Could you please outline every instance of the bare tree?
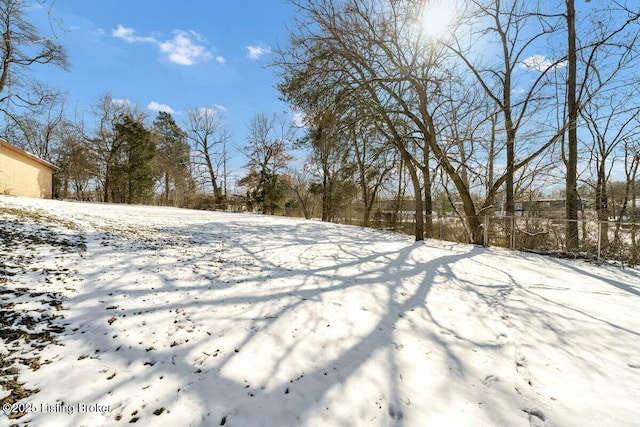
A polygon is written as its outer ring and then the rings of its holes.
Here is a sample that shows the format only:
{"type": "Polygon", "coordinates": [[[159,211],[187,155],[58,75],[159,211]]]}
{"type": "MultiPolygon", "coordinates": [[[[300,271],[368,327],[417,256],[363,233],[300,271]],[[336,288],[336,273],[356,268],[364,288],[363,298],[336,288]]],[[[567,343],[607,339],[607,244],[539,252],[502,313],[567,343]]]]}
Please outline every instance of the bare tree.
{"type": "MultiPolygon", "coordinates": [[[[516,193],[527,188],[517,181],[545,168],[544,155],[562,140],[569,175],[577,175],[577,152],[572,141],[577,138],[576,119],[580,106],[589,102],[595,92],[583,90],[587,83],[596,90],[615,76],[616,72],[598,73],[600,54],[608,53],[626,64],[634,53],[631,42],[638,36],[629,29],[637,19],[638,11],[622,9],[620,1],[607,8],[611,14],[593,33],[583,34],[579,45],[569,45],[576,40],[572,1],[563,2],[568,13],[559,13],[546,4],[514,0],[476,0],[468,3],[462,26],[468,36],[442,40],[424,39],[414,16],[433,2],[413,0],[381,2],[371,0],[293,0],[300,14],[290,34],[290,46],[282,50],[276,64],[282,71],[283,83],[279,86],[287,100],[312,117],[318,106],[334,104],[358,109],[395,147],[413,182],[416,207],[416,240],[423,237],[423,194],[428,203],[432,160],[447,176],[447,180],[454,188],[470,240],[478,244],[483,242],[481,215],[493,209],[497,194],[506,186],[507,212],[513,213],[516,193]],[[470,49],[480,39],[496,45],[499,60],[494,63],[470,49]],[[567,31],[565,51],[549,59],[536,53],[557,42],[567,31]],[[470,98],[469,83],[472,79],[478,83],[487,97],[470,98]],[[571,53],[580,55],[581,78],[569,78],[576,70],[571,53]],[[494,167],[502,146],[506,150],[505,170],[494,167]],[[560,103],[554,106],[554,91],[561,80],[564,88],[558,92],[560,103]],[[544,120],[560,110],[558,126],[544,120]],[[485,188],[484,198],[478,198],[477,188],[485,188]],[[330,102],[315,102],[322,97],[330,102]],[[488,106],[486,98],[492,101],[493,107],[488,106]],[[594,85],[598,75],[603,80],[594,85]],[[479,172],[473,169],[484,163],[479,172]]],[[[576,185],[568,185],[566,205],[574,205],[570,189],[576,185]]],[[[571,232],[568,228],[568,249],[572,250],[571,232]]]]}
{"type": "Polygon", "coordinates": [[[584,15],[584,19],[578,21],[574,0],[565,0],[565,13],[567,45],[566,112],[565,127],[567,131],[564,150],[566,170],[566,229],[567,251],[576,251],[579,245],[578,226],[578,209],[579,197],[577,188],[578,166],[578,137],[580,111],[604,88],[611,85],[624,70],[637,68],[639,30],[640,10],[628,8],[625,2],[613,1],[598,9],[594,7],[584,15]]]}
{"type": "MultiPolygon", "coordinates": [[[[439,111],[447,98],[444,87],[455,84],[458,88],[450,92],[464,92],[469,79],[464,76],[458,77],[456,70],[451,68],[451,50],[425,40],[413,17],[422,9],[422,2],[409,0],[393,2],[384,5],[374,1],[354,0],[339,2],[328,0],[313,0],[297,5],[308,21],[301,24],[292,37],[292,48],[283,55],[284,70],[290,75],[294,90],[302,86],[301,80],[306,80],[317,86],[321,76],[333,86],[333,93],[341,93],[334,87],[342,87],[342,91],[348,93],[350,102],[357,100],[359,108],[369,111],[379,129],[397,149],[413,183],[416,208],[416,239],[423,239],[424,206],[430,211],[430,161],[432,157],[446,173],[457,191],[470,240],[481,244],[483,235],[478,214],[492,204],[494,193],[508,180],[506,173],[496,179],[485,202],[477,209],[467,177],[468,166],[460,167],[460,160],[466,161],[466,154],[460,148],[469,141],[457,140],[455,144],[441,139],[443,122],[439,118],[439,111]]],[[[539,148],[512,165],[511,173],[521,169],[547,147],[539,148]]],[[[332,89],[325,84],[319,83],[323,89],[332,89]]],[[[547,148],[555,141],[550,138],[547,148]]]]}
{"type": "Polygon", "coordinates": [[[579,245],[578,222],[578,205],[579,199],[577,183],[578,142],[577,125],[579,112],[578,107],[577,80],[576,17],[575,4],[574,0],[565,0],[566,6],[566,12],[565,16],[567,27],[567,61],[568,73],[566,82],[567,120],[566,159],[565,157],[566,173],[565,195],[566,199],[566,249],[570,252],[576,251],[579,245]]]}
{"type": "Polygon", "coordinates": [[[187,122],[185,126],[187,137],[191,142],[195,155],[195,164],[204,167],[206,171],[208,182],[212,188],[215,203],[219,202],[223,199],[222,189],[220,185],[220,171],[224,166],[227,160],[227,145],[230,141],[231,135],[230,131],[226,123],[220,115],[215,109],[207,108],[192,108],[187,111],[188,117],[187,122]]]}
{"type": "Polygon", "coordinates": [[[58,192],[58,196],[62,198],[67,198],[71,195],[77,199],[82,200],[88,200],[91,198],[90,189],[90,183],[99,176],[99,170],[97,162],[96,164],[97,157],[92,155],[90,151],[90,147],[86,142],[84,133],[77,124],[67,121],[63,121],[59,129],[60,137],[60,145],[57,156],[56,164],[59,168],[58,173],[56,174],[59,185],[58,192]]]}
{"type": "Polygon", "coordinates": [[[590,149],[591,159],[590,163],[595,169],[595,182],[593,183],[595,192],[595,207],[598,219],[601,223],[601,241],[604,248],[609,244],[608,225],[609,216],[613,213],[610,209],[607,190],[613,168],[618,166],[619,156],[624,157],[618,147],[629,145],[624,142],[637,140],[640,136],[640,130],[638,120],[640,109],[634,101],[638,95],[637,90],[631,85],[622,85],[609,91],[602,92],[580,110],[580,114],[590,134],[592,145],[590,149]]]}
{"type": "Polygon", "coordinates": [[[242,149],[248,159],[248,173],[237,183],[241,186],[247,187],[252,196],[262,207],[263,213],[269,212],[273,214],[284,194],[283,173],[286,169],[289,161],[294,159],[288,152],[292,144],[295,131],[294,127],[283,117],[274,114],[270,116],[261,113],[252,117],[249,127],[249,133],[246,146],[242,149]]]}
{"type": "MultiPolygon", "coordinates": [[[[640,212],[637,205],[638,196],[636,187],[639,176],[640,160],[640,140],[637,136],[634,138],[629,138],[624,141],[624,171],[625,177],[623,197],[619,204],[619,209],[615,212],[616,218],[616,227],[614,235],[614,241],[617,245],[621,245],[621,239],[620,232],[623,221],[630,218],[632,222],[636,224],[632,226],[632,240],[633,254],[637,257],[638,253],[637,248],[638,244],[637,239],[637,224],[640,220],[640,212]]],[[[637,116],[633,127],[637,129],[640,125],[640,121],[637,116]]]]}
{"type": "Polygon", "coordinates": [[[290,188],[295,197],[297,203],[302,210],[302,213],[307,220],[314,217],[316,209],[316,203],[318,196],[317,191],[314,191],[315,184],[312,179],[312,176],[304,168],[301,170],[290,169],[288,173],[290,177],[290,188]]]}
{"type": "Polygon", "coordinates": [[[369,226],[372,210],[377,197],[389,175],[396,168],[397,158],[397,153],[386,140],[383,135],[376,130],[374,126],[368,126],[364,123],[351,125],[351,131],[354,159],[357,166],[357,178],[364,209],[362,226],[369,226]]]}
{"type": "Polygon", "coordinates": [[[43,35],[27,20],[26,12],[31,3],[25,0],[0,0],[0,32],[2,36],[0,43],[0,110],[5,112],[9,117],[13,117],[15,108],[26,108],[37,111],[42,106],[50,105],[59,93],[52,90],[42,83],[32,78],[28,73],[30,68],[38,64],[51,64],[65,69],[69,66],[65,49],[52,38],[43,35]]]}
{"type": "MultiPolygon", "coordinates": [[[[122,117],[129,116],[135,121],[141,123],[145,121],[145,114],[136,107],[131,105],[126,101],[115,99],[109,94],[105,94],[98,99],[97,103],[93,106],[91,111],[96,123],[95,127],[89,134],[85,134],[85,140],[98,168],[98,178],[101,188],[103,201],[108,202],[112,201],[114,191],[120,179],[117,169],[117,164],[122,161],[123,150],[127,141],[118,137],[116,126],[122,117]]],[[[84,123],[79,123],[79,129],[85,129],[84,123]]]]}
{"type": "Polygon", "coordinates": [[[423,125],[420,131],[431,137],[429,125],[424,123],[426,108],[416,113],[414,108],[418,102],[414,89],[419,88],[420,94],[431,89],[430,67],[433,63],[426,50],[415,51],[415,44],[404,45],[407,39],[399,40],[397,26],[406,25],[405,29],[411,25],[399,9],[404,8],[408,2],[393,2],[389,11],[373,2],[354,0],[339,4],[330,0],[319,0],[306,2],[295,2],[301,14],[298,26],[291,35],[291,48],[281,52],[277,65],[282,69],[284,81],[280,88],[290,101],[311,116],[323,105],[340,105],[342,110],[358,109],[399,152],[404,164],[408,169],[414,189],[416,212],[416,240],[424,239],[424,207],[420,172],[423,155],[418,158],[413,155],[416,139],[408,123],[413,120],[423,125]],[[422,74],[412,81],[406,76],[407,70],[414,71],[417,63],[422,74]],[[409,68],[400,62],[411,61],[409,68]],[[324,98],[322,102],[312,102],[319,98],[324,98]]]}
{"type": "MultiPolygon", "coordinates": [[[[526,164],[518,164],[516,154],[518,150],[519,134],[534,117],[542,99],[545,77],[549,71],[564,65],[563,59],[548,59],[540,55],[531,57],[530,52],[533,45],[546,42],[557,23],[548,24],[554,17],[548,13],[545,20],[540,20],[536,10],[531,10],[531,2],[523,0],[474,0],[469,3],[466,15],[461,22],[461,36],[457,36],[455,31],[442,42],[457,55],[494,105],[494,109],[488,111],[492,124],[492,142],[502,141],[506,149],[506,169],[502,178],[488,186],[489,197],[479,213],[483,213],[495,204],[495,195],[499,190],[494,184],[505,182],[506,216],[515,215],[516,175],[518,167],[523,168],[526,164]],[[495,48],[496,55],[478,55],[474,48],[479,40],[483,40],[495,48]],[[538,73],[533,78],[526,70],[538,73]],[[470,33],[464,29],[472,28],[470,33]]],[[[541,135],[524,139],[529,147],[520,147],[520,158],[527,157],[533,153],[537,156],[553,145],[558,140],[558,133],[554,132],[550,135],[541,135]]],[[[507,218],[505,225],[507,236],[511,237],[510,222],[507,218]]]]}
{"type": "Polygon", "coordinates": [[[60,145],[60,134],[61,126],[64,121],[64,98],[61,96],[52,98],[52,102],[47,105],[42,105],[42,114],[34,114],[34,112],[14,114],[12,119],[6,123],[5,133],[8,139],[12,141],[17,145],[27,151],[32,153],[41,158],[51,162],[56,162],[55,154],[60,145]]]}

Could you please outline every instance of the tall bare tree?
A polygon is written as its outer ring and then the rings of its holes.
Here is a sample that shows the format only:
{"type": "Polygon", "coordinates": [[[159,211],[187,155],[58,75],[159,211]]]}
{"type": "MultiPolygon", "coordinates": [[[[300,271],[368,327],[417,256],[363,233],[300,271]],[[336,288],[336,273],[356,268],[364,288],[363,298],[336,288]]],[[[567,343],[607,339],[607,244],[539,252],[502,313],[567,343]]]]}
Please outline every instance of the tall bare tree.
{"type": "Polygon", "coordinates": [[[399,152],[404,164],[408,168],[414,188],[416,211],[416,240],[424,239],[424,206],[420,173],[423,156],[414,156],[416,138],[407,123],[416,121],[424,126],[418,131],[429,137],[433,135],[424,115],[429,116],[426,103],[420,104],[414,90],[418,89],[425,96],[420,99],[426,102],[426,91],[433,89],[431,71],[432,59],[424,48],[417,51],[415,43],[405,38],[400,39],[398,34],[411,26],[406,10],[407,2],[393,2],[390,9],[375,2],[354,0],[342,3],[326,0],[294,2],[300,11],[299,26],[292,31],[290,48],[282,51],[276,64],[282,69],[283,83],[280,88],[287,98],[312,118],[319,105],[342,105],[343,110],[358,109],[399,152]],[[315,100],[319,97],[325,97],[325,101],[310,106],[308,99],[315,100]],[[408,71],[416,71],[422,75],[411,80],[408,71]],[[405,61],[412,63],[407,68],[405,61]]]}
{"type": "Polygon", "coordinates": [[[568,73],[566,82],[567,120],[566,159],[565,157],[566,173],[565,193],[566,201],[565,215],[566,225],[566,249],[570,252],[575,252],[579,245],[578,222],[578,208],[579,198],[577,184],[578,142],[578,117],[579,113],[578,106],[577,81],[576,15],[574,0],[565,0],[566,5],[567,43],[567,61],[568,73]]]}
{"type": "Polygon", "coordinates": [[[7,121],[5,130],[5,134],[9,140],[21,148],[36,155],[41,158],[54,163],[56,162],[56,152],[61,143],[61,138],[62,126],[64,122],[64,99],[61,95],[60,97],[53,97],[48,105],[42,105],[41,114],[34,114],[34,112],[26,112],[17,113],[12,115],[13,120],[7,121]]]}
{"type": "Polygon", "coordinates": [[[27,18],[27,11],[32,3],[42,4],[42,2],[30,2],[26,0],[0,0],[0,32],[2,36],[0,43],[0,110],[5,112],[9,117],[13,117],[16,109],[27,108],[36,112],[43,106],[49,105],[59,96],[58,92],[51,89],[45,84],[35,79],[29,75],[29,71],[33,66],[41,64],[50,64],[67,70],[69,66],[65,49],[52,37],[48,37],[40,33],[37,29],[27,18]]]}
{"type": "Polygon", "coordinates": [[[607,246],[609,242],[608,219],[614,213],[610,208],[608,190],[612,170],[620,166],[618,161],[625,156],[619,148],[625,146],[625,142],[634,141],[640,138],[640,131],[638,120],[640,113],[640,106],[635,101],[638,96],[638,91],[632,84],[618,86],[602,92],[580,110],[580,115],[588,130],[591,142],[590,153],[590,164],[594,170],[595,179],[593,183],[595,194],[595,208],[598,220],[602,223],[600,237],[603,247],[607,246]]]}
{"type": "Polygon", "coordinates": [[[227,159],[227,145],[230,141],[231,135],[230,131],[226,123],[217,110],[209,108],[192,108],[187,111],[188,116],[186,126],[186,135],[191,144],[195,154],[195,164],[204,167],[207,175],[208,181],[212,189],[215,203],[221,202],[223,196],[221,184],[220,180],[221,176],[221,170],[224,166],[227,159]]]}
{"type": "Polygon", "coordinates": [[[89,200],[92,196],[90,190],[90,183],[99,176],[99,170],[96,156],[92,155],[90,146],[86,142],[84,132],[75,124],[69,121],[63,121],[59,129],[61,141],[55,165],[59,167],[56,177],[59,184],[58,195],[61,198],[73,197],[79,200],[89,200]]]}
{"type": "Polygon", "coordinates": [[[574,252],[579,248],[578,219],[579,196],[577,187],[578,169],[579,118],[581,110],[587,106],[599,92],[611,86],[622,74],[638,68],[638,41],[640,37],[640,9],[627,6],[627,2],[614,0],[600,7],[585,8],[579,20],[574,0],[565,0],[565,14],[567,45],[566,108],[565,126],[567,133],[563,149],[566,172],[565,190],[566,196],[566,229],[567,251],[574,252]]]}
{"type": "Polygon", "coordinates": [[[353,150],[353,155],[357,169],[357,180],[359,185],[360,195],[364,208],[362,225],[366,227],[369,225],[374,204],[385,182],[397,165],[397,153],[380,132],[376,131],[375,126],[367,125],[364,120],[362,123],[351,124],[350,128],[353,150]]]}
{"type": "MultiPolygon", "coordinates": [[[[564,58],[556,59],[549,59],[541,55],[531,56],[531,45],[548,42],[552,28],[556,27],[557,23],[548,24],[553,15],[547,15],[547,20],[540,20],[535,10],[531,10],[531,2],[524,0],[474,0],[469,3],[466,14],[461,22],[460,35],[453,31],[450,38],[445,38],[442,42],[458,56],[495,106],[496,116],[492,110],[488,111],[494,120],[500,117],[499,128],[493,127],[493,133],[500,129],[504,136],[498,139],[503,141],[506,148],[506,169],[504,177],[507,216],[513,216],[515,212],[515,181],[517,144],[520,131],[530,122],[543,98],[542,90],[546,81],[545,76],[549,71],[564,65],[564,58]],[[495,46],[496,55],[478,55],[475,47],[479,41],[485,41],[490,46],[495,46]],[[533,78],[525,70],[537,73],[533,78]]],[[[531,152],[543,151],[551,146],[558,138],[557,133],[548,136],[540,142],[528,137],[527,143],[532,146],[528,151],[520,149],[520,158],[531,152]]],[[[492,198],[497,189],[489,187],[492,198]]],[[[494,203],[492,199],[487,207],[494,203]]]]}
{"type": "MultiPolygon", "coordinates": [[[[452,51],[422,37],[422,31],[414,18],[424,6],[424,2],[408,0],[383,3],[367,0],[350,0],[343,2],[328,0],[310,0],[306,2],[295,2],[303,17],[291,38],[291,48],[282,54],[281,65],[296,89],[302,86],[301,81],[338,93],[337,87],[349,95],[349,102],[357,101],[360,108],[370,111],[380,129],[395,146],[408,170],[413,183],[416,206],[416,239],[422,239],[424,222],[422,189],[431,185],[428,173],[430,160],[432,156],[449,177],[456,189],[471,242],[481,243],[483,236],[479,214],[493,203],[493,197],[509,176],[506,172],[496,179],[484,202],[477,207],[466,175],[467,167],[459,167],[459,161],[452,158],[451,149],[460,154],[461,140],[456,144],[441,140],[443,123],[439,119],[439,110],[447,98],[444,86],[458,85],[457,92],[464,93],[469,80],[465,76],[457,77],[457,70],[450,68],[452,51]]],[[[520,170],[555,141],[551,138],[545,147],[540,147],[513,163],[509,173],[520,170]]],[[[304,90],[299,92],[299,98],[307,94],[304,90]]]]}

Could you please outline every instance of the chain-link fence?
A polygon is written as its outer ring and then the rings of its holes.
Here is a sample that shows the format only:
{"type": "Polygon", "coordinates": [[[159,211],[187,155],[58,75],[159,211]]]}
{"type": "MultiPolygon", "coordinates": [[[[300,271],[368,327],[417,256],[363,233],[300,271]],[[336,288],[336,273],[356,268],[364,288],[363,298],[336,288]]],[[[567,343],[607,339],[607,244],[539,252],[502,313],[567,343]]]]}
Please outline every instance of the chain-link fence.
{"type": "MultiPolygon", "coordinates": [[[[617,261],[634,266],[640,264],[640,223],[617,221],[597,221],[585,218],[577,221],[578,234],[577,249],[570,249],[567,244],[566,227],[568,220],[553,218],[538,218],[523,216],[483,216],[475,218],[480,230],[470,230],[468,222],[457,216],[438,217],[434,215],[431,219],[431,230],[427,225],[425,237],[461,243],[474,242],[473,235],[481,235],[481,240],[485,246],[493,246],[526,251],[602,261],[617,261]]],[[[415,213],[410,211],[380,212],[373,211],[369,215],[367,226],[378,229],[400,232],[412,235],[415,229],[415,213]]],[[[331,219],[332,222],[351,225],[365,225],[364,210],[355,207],[343,211],[331,219]]],[[[284,212],[287,216],[304,216],[296,210],[289,209],[284,212]]]]}
{"type": "Polygon", "coordinates": [[[598,261],[611,260],[637,265],[640,261],[640,224],[631,222],[613,221],[600,221],[585,219],[572,222],[577,223],[578,239],[575,250],[571,248],[567,243],[566,227],[571,221],[563,219],[517,217],[485,217],[483,223],[487,230],[484,234],[486,244],[492,246],[500,246],[512,249],[571,256],[575,257],[593,259],[598,261]]]}

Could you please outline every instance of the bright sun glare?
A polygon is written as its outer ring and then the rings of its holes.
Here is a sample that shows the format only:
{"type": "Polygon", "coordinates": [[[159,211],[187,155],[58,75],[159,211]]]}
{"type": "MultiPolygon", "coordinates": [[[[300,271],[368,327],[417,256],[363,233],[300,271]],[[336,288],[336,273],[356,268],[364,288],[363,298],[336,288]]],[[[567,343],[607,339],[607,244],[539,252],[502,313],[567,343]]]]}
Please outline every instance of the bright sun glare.
{"type": "Polygon", "coordinates": [[[455,16],[455,2],[450,0],[431,0],[426,2],[422,12],[422,17],[421,21],[423,34],[431,38],[436,38],[445,34],[449,26],[453,23],[455,16]]]}

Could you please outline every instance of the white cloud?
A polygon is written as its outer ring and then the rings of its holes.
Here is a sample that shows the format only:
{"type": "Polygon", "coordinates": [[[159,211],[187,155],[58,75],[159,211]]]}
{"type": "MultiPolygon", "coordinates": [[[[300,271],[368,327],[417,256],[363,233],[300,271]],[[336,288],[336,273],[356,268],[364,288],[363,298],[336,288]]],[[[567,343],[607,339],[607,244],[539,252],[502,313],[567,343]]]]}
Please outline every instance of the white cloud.
{"type": "Polygon", "coordinates": [[[303,113],[299,112],[294,112],[292,116],[292,123],[294,127],[302,128],[306,126],[306,117],[303,113]]]}
{"type": "Polygon", "coordinates": [[[562,68],[566,66],[568,62],[564,61],[556,62],[549,59],[543,55],[538,54],[529,57],[520,62],[520,65],[524,68],[539,71],[545,71],[550,68],[555,69],[562,68]]]}
{"type": "Polygon", "coordinates": [[[120,38],[130,43],[139,42],[157,43],[156,39],[150,36],[144,37],[136,36],[134,28],[125,27],[119,23],[117,28],[112,31],[112,37],[120,38]]]}
{"type": "Polygon", "coordinates": [[[131,101],[128,99],[112,99],[111,102],[114,105],[120,107],[127,107],[131,106],[131,101]]]}
{"type": "Polygon", "coordinates": [[[247,55],[249,59],[256,60],[260,59],[261,56],[271,53],[271,48],[267,46],[247,46],[246,48],[248,52],[248,54],[247,55]]]}
{"type": "MultiPolygon", "coordinates": [[[[169,61],[181,65],[192,65],[198,62],[207,61],[213,56],[204,44],[207,41],[195,31],[173,30],[174,37],[168,40],[160,41],[152,36],[148,36],[144,37],[135,35],[136,31],[134,29],[118,24],[117,28],[112,30],[111,34],[114,37],[122,39],[129,43],[143,42],[157,45],[161,53],[164,54],[169,61]]],[[[224,63],[224,58],[220,56],[216,59],[219,63],[221,59],[224,63]]]]}
{"type": "Polygon", "coordinates": [[[218,56],[214,59],[217,60],[215,61],[221,64],[225,64],[226,61],[224,57],[222,56],[218,56]]]}
{"type": "Polygon", "coordinates": [[[201,107],[196,110],[202,115],[209,116],[216,116],[220,113],[223,113],[227,111],[226,107],[222,105],[218,104],[213,104],[212,107],[201,107]]]}
{"type": "Polygon", "coordinates": [[[212,108],[201,107],[196,110],[202,115],[214,115],[216,114],[216,110],[212,108]]]}
{"type": "Polygon", "coordinates": [[[169,105],[156,102],[157,101],[151,101],[147,106],[148,109],[153,111],[160,112],[162,111],[170,114],[174,114],[176,112],[169,105]]]}
{"type": "Polygon", "coordinates": [[[214,104],[210,107],[201,107],[196,109],[199,115],[207,117],[217,117],[219,114],[227,112],[227,108],[223,105],[218,104],[214,104]]]}
{"type": "Polygon", "coordinates": [[[206,47],[197,43],[203,40],[197,33],[190,31],[175,30],[173,39],[160,43],[159,46],[161,52],[167,54],[169,61],[181,65],[192,65],[198,62],[207,60],[211,58],[211,54],[206,47]]]}

